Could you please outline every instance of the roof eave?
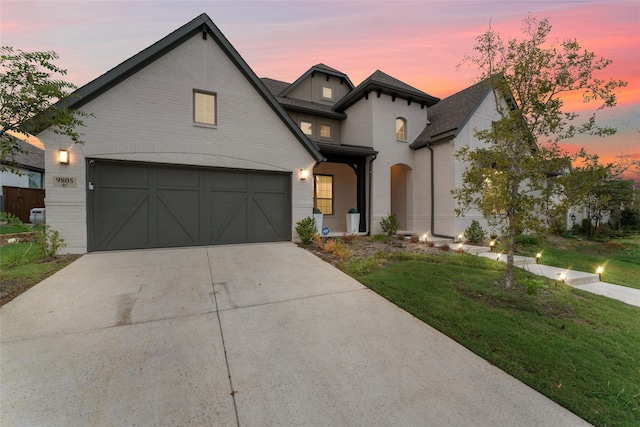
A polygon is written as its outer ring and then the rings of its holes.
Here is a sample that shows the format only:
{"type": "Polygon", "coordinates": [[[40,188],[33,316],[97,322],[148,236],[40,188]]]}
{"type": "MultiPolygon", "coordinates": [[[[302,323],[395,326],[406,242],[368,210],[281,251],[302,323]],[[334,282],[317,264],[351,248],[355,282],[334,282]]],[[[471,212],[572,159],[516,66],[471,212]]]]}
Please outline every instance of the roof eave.
{"type": "Polygon", "coordinates": [[[334,111],[344,111],[362,98],[367,96],[372,93],[379,95],[383,94],[396,97],[405,100],[411,100],[411,102],[419,104],[425,108],[436,104],[441,99],[421,93],[410,91],[380,82],[369,82],[368,84],[360,86],[340,100],[334,106],[334,111]]]}
{"type": "MultiPolygon", "coordinates": [[[[207,15],[203,13],[191,21],[91,82],[77,90],[64,100],[59,101],[55,106],[76,109],[100,95],[135,73],[201,31],[204,39],[210,35],[222,50],[297,138],[312,157],[317,161],[323,161],[324,157],[310,140],[303,133],[277,101],[264,84],[251,69],[236,50],[207,15]]],[[[40,129],[37,133],[45,129],[40,129]]]]}

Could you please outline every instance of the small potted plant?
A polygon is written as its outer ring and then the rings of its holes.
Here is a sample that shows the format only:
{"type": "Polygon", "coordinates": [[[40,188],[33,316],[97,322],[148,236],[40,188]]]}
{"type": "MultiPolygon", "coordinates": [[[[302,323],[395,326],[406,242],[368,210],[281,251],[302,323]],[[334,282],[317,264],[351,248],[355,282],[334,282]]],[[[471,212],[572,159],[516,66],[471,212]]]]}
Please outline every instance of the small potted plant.
{"type": "Polygon", "coordinates": [[[313,210],[313,216],[315,220],[316,224],[316,227],[318,234],[322,235],[322,231],[323,215],[320,209],[314,207],[313,210]]]}
{"type": "Polygon", "coordinates": [[[353,234],[358,233],[359,229],[360,218],[360,214],[356,208],[351,208],[346,215],[346,222],[347,228],[346,232],[349,234],[353,234]]]}

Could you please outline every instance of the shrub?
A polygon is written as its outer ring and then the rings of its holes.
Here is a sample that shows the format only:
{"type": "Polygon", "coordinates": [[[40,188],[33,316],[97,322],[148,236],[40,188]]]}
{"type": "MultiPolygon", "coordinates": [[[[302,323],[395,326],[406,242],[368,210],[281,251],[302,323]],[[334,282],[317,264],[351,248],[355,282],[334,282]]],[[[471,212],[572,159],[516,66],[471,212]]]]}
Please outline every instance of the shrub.
{"type": "Polygon", "coordinates": [[[296,223],[296,231],[300,237],[301,240],[304,245],[310,244],[314,237],[314,234],[316,234],[316,220],[312,217],[308,217],[301,220],[296,223]]]}
{"type": "Polygon", "coordinates": [[[562,209],[554,209],[551,213],[550,223],[548,228],[550,233],[557,235],[562,235],[566,234],[567,230],[566,217],[566,211],[562,209]]]}
{"type": "Polygon", "coordinates": [[[386,233],[389,236],[395,235],[399,227],[399,223],[395,214],[391,213],[386,217],[381,219],[380,224],[382,231],[386,233]]]}
{"type": "Polygon", "coordinates": [[[67,246],[63,239],[60,235],[58,231],[51,229],[49,225],[41,224],[36,227],[36,233],[35,235],[36,241],[42,248],[46,256],[54,258],[57,256],[59,249],[67,246]]]}
{"type": "Polygon", "coordinates": [[[451,247],[447,244],[444,245],[439,247],[439,249],[446,252],[450,251],[451,247]]]}
{"type": "Polygon", "coordinates": [[[313,213],[316,214],[322,214],[322,211],[319,209],[315,207],[313,209],[313,213]]]}
{"type": "Polygon", "coordinates": [[[638,216],[634,210],[626,206],[620,213],[619,225],[623,228],[628,230],[637,228],[639,224],[638,216]]]}
{"type": "Polygon", "coordinates": [[[471,224],[464,232],[466,239],[471,243],[478,244],[483,242],[487,235],[486,231],[482,228],[477,220],[473,220],[471,224]]]}
{"type": "Polygon", "coordinates": [[[348,212],[348,213],[353,214],[357,214],[358,212],[357,208],[350,208],[348,212]]]}
{"type": "Polygon", "coordinates": [[[345,243],[349,244],[353,242],[353,241],[357,239],[358,235],[354,233],[351,234],[345,233],[344,232],[341,238],[345,243]]]}
{"type": "Polygon", "coordinates": [[[410,242],[413,243],[419,243],[419,236],[416,234],[412,234],[410,237],[410,242]]]}
{"type": "Polygon", "coordinates": [[[20,218],[8,212],[0,212],[0,221],[6,222],[8,226],[13,227],[23,232],[30,231],[30,227],[21,221],[20,218]]]}

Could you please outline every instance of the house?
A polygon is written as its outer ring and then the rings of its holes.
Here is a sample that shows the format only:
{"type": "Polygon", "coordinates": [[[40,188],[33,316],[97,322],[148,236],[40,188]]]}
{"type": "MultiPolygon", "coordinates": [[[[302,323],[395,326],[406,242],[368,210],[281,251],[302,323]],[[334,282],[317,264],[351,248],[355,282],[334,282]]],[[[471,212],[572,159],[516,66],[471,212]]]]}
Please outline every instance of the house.
{"type": "Polygon", "coordinates": [[[8,212],[20,218],[23,222],[28,223],[31,209],[44,207],[44,191],[43,181],[45,166],[43,150],[18,138],[14,138],[14,142],[21,150],[5,158],[0,169],[0,211],[8,212]]]}
{"type": "Polygon", "coordinates": [[[442,101],[378,70],[356,87],[345,73],[321,63],[313,66],[292,83],[257,76],[205,13],[76,91],[71,105],[93,115],[85,119],[83,145],[76,145],[45,128],[38,135],[46,147],[47,222],[65,238],[68,252],[296,240],[295,223],[311,214],[315,206],[324,212],[324,224],[333,234],[346,231],[346,213],[353,207],[360,211],[360,233],[379,233],[381,219],[392,213],[397,214],[403,232],[449,236],[462,232],[474,217],[455,218],[455,202],[449,191],[461,181],[463,166],[452,155],[461,146],[478,143],[473,137],[474,129],[488,127],[497,117],[491,87],[481,83],[442,101]],[[68,161],[60,162],[60,155],[68,156],[68,161]]]}

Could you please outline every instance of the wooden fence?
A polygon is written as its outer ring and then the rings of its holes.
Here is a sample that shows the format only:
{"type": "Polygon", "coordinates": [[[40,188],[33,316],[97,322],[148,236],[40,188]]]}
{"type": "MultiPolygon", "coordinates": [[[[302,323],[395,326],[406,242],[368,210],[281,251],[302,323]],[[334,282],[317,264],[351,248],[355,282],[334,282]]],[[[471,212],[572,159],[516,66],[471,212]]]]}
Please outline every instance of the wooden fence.
{"type": "Polygon", "coordinates": [[[31,208],[40,208],[45,207],[44,201],[45,197],[45,190],[43,189],[20,188],[16,187],[2,186],[4,203],[3,210],[12,214],[20,218],[25,223],[30,223],[29,217],[31,208]]]}

